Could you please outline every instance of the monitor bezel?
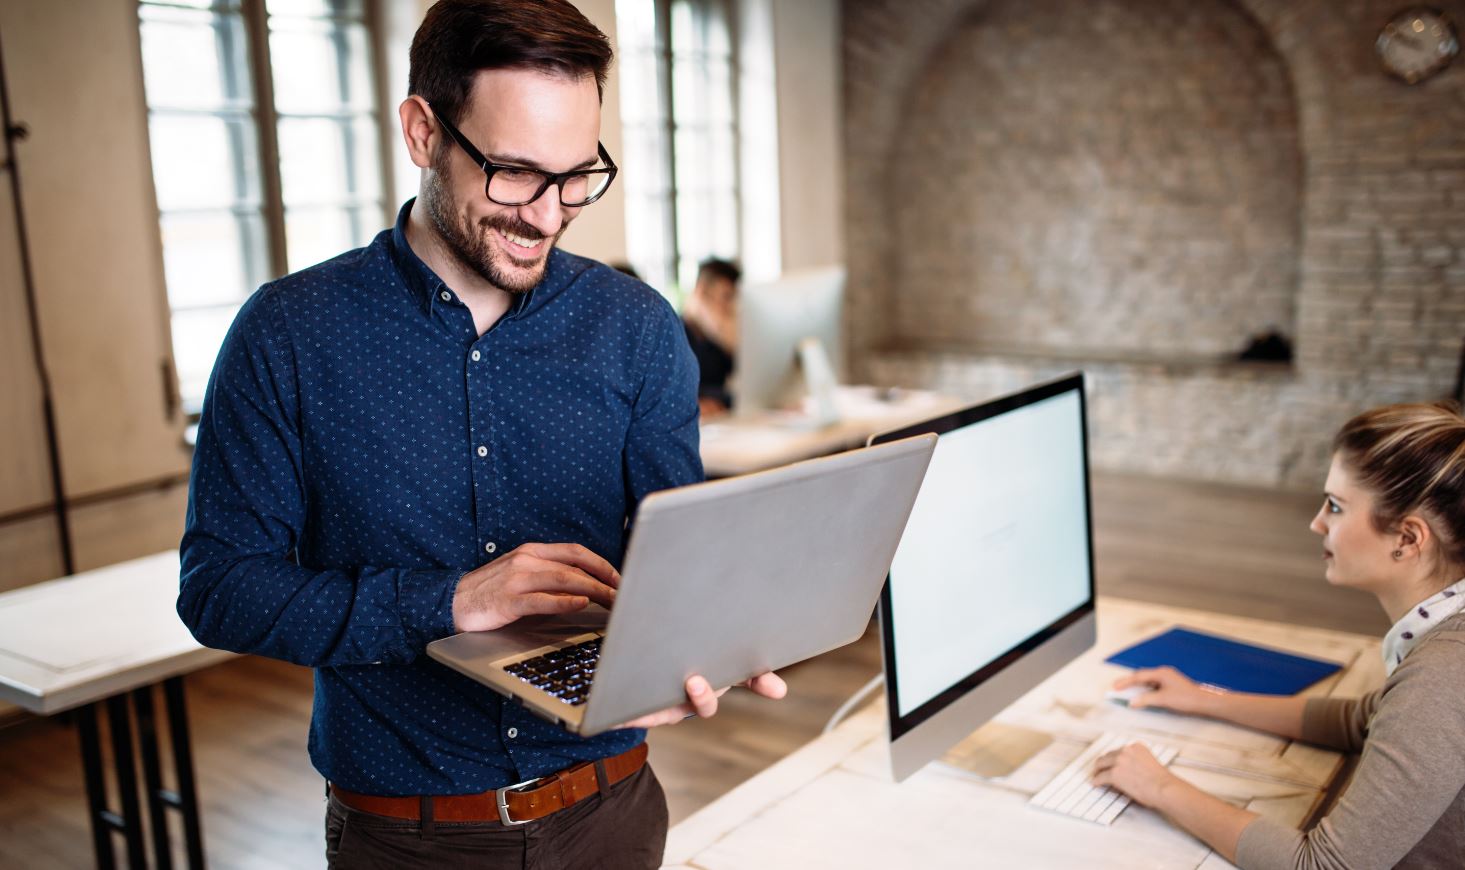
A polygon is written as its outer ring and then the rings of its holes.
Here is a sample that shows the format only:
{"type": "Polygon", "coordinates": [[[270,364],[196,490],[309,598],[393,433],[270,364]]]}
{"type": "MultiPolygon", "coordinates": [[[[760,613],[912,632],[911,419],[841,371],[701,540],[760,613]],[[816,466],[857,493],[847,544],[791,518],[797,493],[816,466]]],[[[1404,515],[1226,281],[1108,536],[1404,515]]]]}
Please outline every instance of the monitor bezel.
{"type": "Polygon", "coordinates": [[[872,436],[868,442],[873,445],[927,433],[942,435],[1075,390],[1079,396],[1085,520],[1088,556],[1088,595],[1086,601],[955,683],[904,716],[899,715],[890,575],[885,579],[879,602],[887,707],[891,741],[896,740],[938,715],[949,706],[1080,620],[1095,612],[1096,585],[1095,580],[1092,498],[1088,443],[1087,402],[1084,373],[1080,371],[1024,390],[960,409],[943,416],[872,436]]]}

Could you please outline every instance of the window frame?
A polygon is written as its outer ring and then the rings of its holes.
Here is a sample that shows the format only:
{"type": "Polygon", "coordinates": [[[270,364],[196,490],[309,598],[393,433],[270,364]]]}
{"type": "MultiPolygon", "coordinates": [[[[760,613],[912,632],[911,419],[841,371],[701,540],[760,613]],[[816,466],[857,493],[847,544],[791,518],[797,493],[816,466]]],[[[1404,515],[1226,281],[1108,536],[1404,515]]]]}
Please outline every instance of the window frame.
{"type": "MultiPolygon", "coordinates": [[[[279,124],[282,117],[328,117],[331,113],[299,114],[277,111],[270,43],[270,17],[265,0],[214,0],[206,5],[162,0],[133,0],[138,17],[136,32],[141,59],[142,14],[144,7],[239,15],[246,44],[244,73],[252,90],[250,106],[188,110],[166,107],[156,111],[150,99],[147,103],[149,126],[155,111],[181,116],[188,114],[253,124],[253,149],[259,170],[257,202],[237,201],[222,207],[157,209],[160,230],[165,216],[193,211],[258,214],[263,233],[264,275],[245,274],[246,287],[258,285],[290,273],[285,201],[280,161],[279,124]]],[[[371,79],[368,85],[374,105],[369,115],[376,125],[377,179],[381,226],[390,226],[394,216],[391,115],[385,110],[391,100],[384,63],[383,0],[361,0],[361,14],[313,15],[309,20],[358,23],[365,29],[366,68],[371,79]]],[[[164,276],[169,319],[168,358],[172,391],[190,423],[197,422],[202,410],[202,395],[183,394],[171,319],[178,312],[238,308],[249,296],[234,301],[175,305],[164,276]]],[[[247,176],[248,142],[236,143],[231,158],[236,188],[247,176]]],[[[311,204],[316,207],[361,211],[371,203],[358,197],[311,204]]],[[[245,243],[241,259],[251,273],[251,250],[245,243]]]]}
{"type": "MultiPolygon", "coordinates": [[[[656,127],[661,146],[658,156],[662,160],[666,186],[661,210],[667,244],[663,260],[648,278],[664,276],[667,286],[657,288],[677,305],[692,288],[683,285],[683,262],[687,245],[681,230],[684,190],[687,186],[679,176],[677,138],[682,130],[708,126],[704,121],[690,122],[677,116],[676,64],[679,54],[684,58],[701,51],[700,47],[679,50],[673,45],[672,20],[674,0],[654,0],[654,32],[650,55],[653,59],[660,100],[656,110],[656,127]]],[[[690,4],[706,8],[717,7],[726,23],[728,43],[727,96],[730,109],[729,142],[733,148],[730,167],[733,241],[730,256],[738,259],[743,251],[742,134],[740,114],[740,19],[735,0],[684,0],[690,4]]],[[[627,187],[627,203],[645,195],[640,188],[627,187]]]]}
{"type": "MultiPolygon", "coordinates": [[[[691,288],[682,284],[688,272],[695,281],[696,264],[683,264],[684,238],[681,232],[682,200],[688,185],[678,178],[677,137],[684,130],[706,130],[709,134],[719,126],[702,119],[693,122],[676,114],[677,95],[675,66],[678,54],[672,38],[672,8],[676,0],[656,0],[659,28],[664,28],[662,71],[667,102],[665,114],[670,170],[673,270],[672,279],[685,295],[691,288]]],[[[726,253],[706,252],[703,256],[722,256],[740,260],[743,249],[742,217],[743,213],[741,165],[742,128],[739,109],[741,60],[739,52],[741,24],[736,3],[732,0],[681,0],[689,4],[706,8],[719,7],[726,26],[728,43],[727,66],[727,94],[730,122],[727,129],[731,160],[727,169],[730,174],[733,236],[732,249],[726,253]]],[[[683,57],[706,55],[701,45],[683,50],[683,57]]]]}

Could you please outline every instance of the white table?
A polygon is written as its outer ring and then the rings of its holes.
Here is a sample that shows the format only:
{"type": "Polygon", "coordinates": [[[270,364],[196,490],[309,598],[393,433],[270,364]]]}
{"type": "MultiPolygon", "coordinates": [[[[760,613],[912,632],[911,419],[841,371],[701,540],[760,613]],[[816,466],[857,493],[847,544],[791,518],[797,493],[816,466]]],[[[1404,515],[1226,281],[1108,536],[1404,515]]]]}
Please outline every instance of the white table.
{"type": "Polygon", "coordinates": [[[181,812],[190,866],[203,867],[203,856],[182,683],[183,674],[231,658],[233,654],[200,646],[176,615],[180,559],[174,550],[0,594],[0,698],[43,716],[74,710],[79,729],[97,863],[100,868],[115,866],[110,831],[119,829],[126,837],[129,867],[146,867],[131,730],[135,723],[157,868],[169,868],[171,861],[165,810],[170,807],[181,812]],[[162,682],[178,790],[163,789],[152,687],[162,682]],[[122,811],[108,809],[98,724],[100,708],[106,705],[115,773],[122,811]]]}
{"type": "Polygon", "coordinates": [[[733,415],[704,423],[701,427],[701,456],[707,477],[727,477],[758,471],[863,445],[870,435],[901,427],[955,410],[968,404],[958,399],[927,391],[911,390],[883,390],[865,386],[840,386],[836,401],[841,415],[837,423],[815,428],[798,414],[787,412],[768,412],[746,417],[733,415]]]}
{"type": "Polygon", "coordinates": [[[828,867],[865,868],[978,866],[1000,868],[1179,868],[1211,870],[1232,866],[1199,842],[1148,809],[1133,804],[1108,828],[1031,808],[1025,802],[1094,737],[1106,730],[1134,733],[1176,746],[1182,751],[1172,769],[1182,777],[1255,812],[1290,825],[1304,826],[1323,805],[1326,792],[1344,764],[1339,754],[1228,725],[1156,711],[1133,711],[1102,700],[1103,692],[1125,669],[1103,663],[1104,658],[1129,644],[1179,624],[1346,663],[1343,671],[1308,690],[1309,694],[1358,696],[1384,679],[1376,638],[1113,599],[1100,599],[1097,646],[1006,709],[994,722],[1050,733],[1056,740],[1008,776],[988,780],[938,761],[898,786],[890,780],[884,703],[876,703],[677,825],[669,834],[666,866],[710,870],[828,867]]]}

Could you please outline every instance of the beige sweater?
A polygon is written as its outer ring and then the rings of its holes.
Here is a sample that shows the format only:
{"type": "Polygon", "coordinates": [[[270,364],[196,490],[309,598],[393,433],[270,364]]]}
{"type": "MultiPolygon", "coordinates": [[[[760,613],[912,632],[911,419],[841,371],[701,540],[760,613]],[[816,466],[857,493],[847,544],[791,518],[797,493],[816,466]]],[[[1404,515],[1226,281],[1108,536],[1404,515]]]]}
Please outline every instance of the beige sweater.
{"type": "Polygon", "coordinates": [[[1363,751],[1352,780],[1331,812],[1314,829],[1304,832],[1261,818],[1245,827],[1238,844],[1237,865],[1245,870],[1405,868],[1465,868],[1465,615],[1464,611],[1448,619],[1424,636],[1377,692],[1359,699],[1312,699],[1305,707],[1302,738],[1309,742],[1351,752],[1363,751]]]}

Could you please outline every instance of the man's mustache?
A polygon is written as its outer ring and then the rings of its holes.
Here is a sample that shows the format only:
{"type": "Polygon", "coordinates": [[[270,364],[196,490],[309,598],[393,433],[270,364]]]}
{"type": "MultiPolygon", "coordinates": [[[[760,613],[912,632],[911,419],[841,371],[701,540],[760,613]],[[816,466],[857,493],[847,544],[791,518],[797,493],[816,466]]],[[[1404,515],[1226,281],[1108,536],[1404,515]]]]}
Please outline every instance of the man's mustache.
{"type": "MultiPolygon", "coordinates": [[[[521,220],[506,218],[499,216],[480,218],[479,223],[480,227],[496,229],[502,232],[509,233],[531,241],[537,241],[549,237],[531,225],[521,220]]],[[[563,221],[560,229],[561,233],[568,226],[568,221],[563,221]]]]}

